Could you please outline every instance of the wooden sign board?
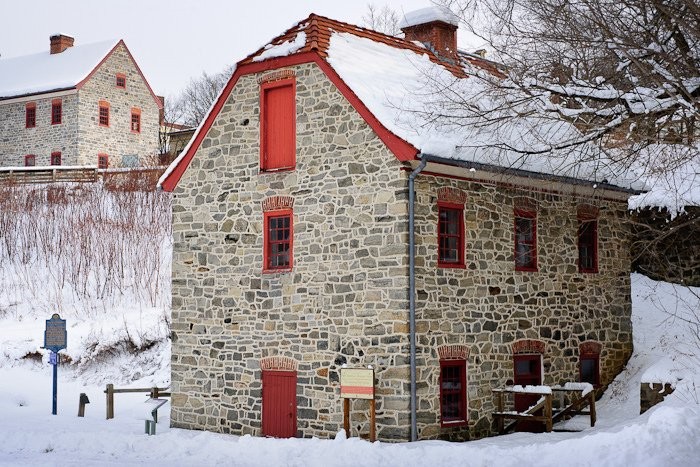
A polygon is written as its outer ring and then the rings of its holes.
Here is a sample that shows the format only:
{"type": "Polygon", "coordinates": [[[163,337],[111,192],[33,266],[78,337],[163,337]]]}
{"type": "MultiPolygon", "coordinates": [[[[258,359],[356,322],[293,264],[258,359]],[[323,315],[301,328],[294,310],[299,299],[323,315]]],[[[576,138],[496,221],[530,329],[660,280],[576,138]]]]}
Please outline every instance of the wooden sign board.
{"type": "Polygon", "coordinates": [[[341,368],[340,376],[341,394],[341,398],[374,399],[374,374],[373,369],[357,368],[341,368]]]}

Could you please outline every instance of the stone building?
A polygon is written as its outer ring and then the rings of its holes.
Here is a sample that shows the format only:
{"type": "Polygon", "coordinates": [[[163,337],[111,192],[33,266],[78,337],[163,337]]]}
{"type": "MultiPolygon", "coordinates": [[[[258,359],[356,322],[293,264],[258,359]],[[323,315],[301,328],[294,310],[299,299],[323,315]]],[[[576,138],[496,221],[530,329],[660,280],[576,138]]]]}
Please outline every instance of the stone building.
{"type": "MultiPolygon", "coordinates": [[[[488,152],[486,136],[476,149],[449,143],[454,130],[417,125],[405,105],[429,109],[426,78],[472,85],[476,72],[500,77],[496,64],[456,49],[456,24],[439,12],[418,14],[419,23],[405,23],[403,40],[313,14],[239,63],[234,74],[188,146],[160,179],[162,189],[173,192],[172,349],[172,426],[229,433],[277,436],[332,437],[344,425],[339,383],[340,367],[374,367],[378,439],[386,440],[475,438],[493,434],[494,389],[509,384],[554,384],[581,380],[605,387],[621,369],[632,352],[631,310],[626,200],[635,187],[581,159],[564,169],[549,163],[571,155],[556,152],[521,158],[519,167],[507,162],[512,154],[488,152]],[[410,255],[410,225],[414,231],[415,256],[410,255]]],[[[353,433],[369,433],[367,403],[354,401],[351,423],[353,433]]]]}
{"type": "Polygon", "coordinates": [[[50,51],[36,54],[0,60],[0,167],[57,165],[115,167],[146,164],[157,154],[160,110],[163,106],[152,90],[125,44],[122,40],[74,46],[74,38],[63,35],[55,35],[50,37],[50,51]]]}

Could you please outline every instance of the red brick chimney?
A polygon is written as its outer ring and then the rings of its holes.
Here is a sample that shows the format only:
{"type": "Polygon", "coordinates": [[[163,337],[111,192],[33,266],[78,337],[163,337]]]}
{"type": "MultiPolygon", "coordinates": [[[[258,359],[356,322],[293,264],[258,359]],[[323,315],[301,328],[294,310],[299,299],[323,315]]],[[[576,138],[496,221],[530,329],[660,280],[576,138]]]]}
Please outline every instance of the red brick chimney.
{"type": "Polygon", "coordinates": [[[50,36],[50,54],[56,54],[60,53],[73,46],[74,42],[74,38],[66,35],[61,34],[58,34],[50,36]]]}
{"type": "Polygon", "coordinates": [[[437,7],[430,7],[407,13],[400,25],[406,40],[413,41],[418,41],[424,44],[435,52],[439,57],[453,60],[457,58],[457,38],[458,20],[448,9],[437,7]]]}

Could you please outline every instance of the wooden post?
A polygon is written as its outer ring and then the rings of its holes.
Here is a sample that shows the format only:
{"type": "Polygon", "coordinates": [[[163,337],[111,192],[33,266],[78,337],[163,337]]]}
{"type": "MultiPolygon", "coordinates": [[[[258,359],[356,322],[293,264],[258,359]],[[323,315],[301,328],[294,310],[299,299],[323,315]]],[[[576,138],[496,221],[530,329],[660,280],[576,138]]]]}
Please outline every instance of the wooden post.
{"type": "Polygon", "coordinates": [[[589,401],[590,421],[591,427],[594,427],[596,422],[596,418],[595,397],[595,391],[591,391],[589,394],[589,398],[590,402],[589,401]]]}
{"type": "Polygon", "coordinates": [[[346,436],[346,438],[350,438],[350,401],[348,398],[344,398],[343,401],[344,424],[344,428],[346,436]]]}
{"type": "Polygon", "coordinates": [[[546,418],[545,422],[546,426],[546,432],[551,432],[553,428],[553,424],[552,415],[553,412],[552,407],[552,399],[553,397],[551,393],[545,395],[545,401],[544,414],[546,418]]]}
{"type": "Polygon", "coordinates": [[[84,417],[85,411],[85,405],[90,401],[85,393],[81,393],[79,399],[79,406],[78,417],[84,417]]]}
{"type": "MultiPolygon", "coordinates": [[[[504,404],[503,400],[504,394],[503,392],[498,392],[497,401],[497,411],[502,414],[504,410],[504,404]]],[[[505,429],[504,424],[504,418],[501,416],[497,416],[497,425],[499,434],[503,434],[505,429]]]]}
{"type": "Polygon", "coordinates": [[[107,384],[106,392],[106,419],[114,419],[114,384],[107,384]]]}
{"type": "Polygon", "coordinates": [[[376,441],[376,403],[375,399],[371,399],[370,402],[370,442],[376,441]]]}

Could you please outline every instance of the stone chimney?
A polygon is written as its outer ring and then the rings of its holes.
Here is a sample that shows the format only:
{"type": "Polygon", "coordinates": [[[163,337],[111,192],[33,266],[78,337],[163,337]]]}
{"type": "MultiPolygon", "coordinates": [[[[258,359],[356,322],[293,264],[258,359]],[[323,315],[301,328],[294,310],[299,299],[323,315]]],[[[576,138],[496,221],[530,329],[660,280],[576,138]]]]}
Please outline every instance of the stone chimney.
{"type": "Polygon", "coordinates": [[[419,41],[434,52],[440,57],[446,59],[453,60],[457,59],[457,40],[458,18],[447,9],[439,7],[430,7],[407,13],[399,26],[403,32],[406,40],[411,41],[419,41]]]}
{"type": "Polygon", "coordinates": [[[57,34],[50,36],[50,54],[56,54],[60,53],[73,46],[74,42],[74,38],[66,35],[60,34],[57,34]]]}

